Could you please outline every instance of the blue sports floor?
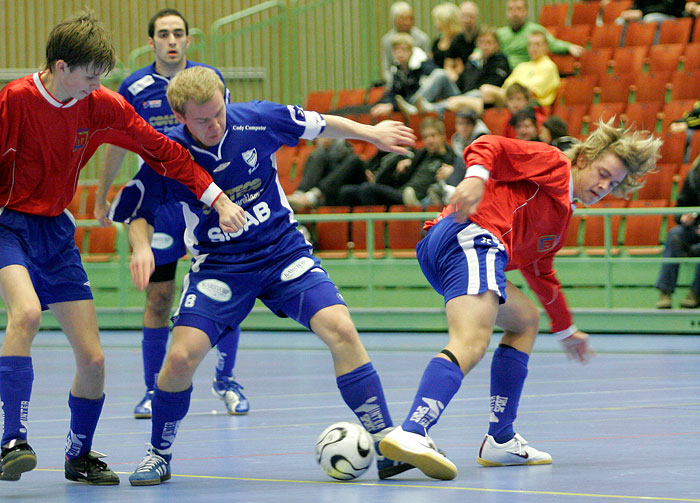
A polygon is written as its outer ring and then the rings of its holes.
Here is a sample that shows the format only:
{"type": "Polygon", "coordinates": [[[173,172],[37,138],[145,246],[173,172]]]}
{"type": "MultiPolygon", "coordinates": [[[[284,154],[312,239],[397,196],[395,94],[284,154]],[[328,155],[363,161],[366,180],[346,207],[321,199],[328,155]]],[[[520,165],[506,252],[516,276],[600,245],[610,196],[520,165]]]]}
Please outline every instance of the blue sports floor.
{"type": "MultiPolygon", "coordinates": [[[[73,373],[73,357],[61,333],[39,333],[33,352],[35,377],[29,420],[29,439],[39,458],[37,469],[24,475],[19,482],[0,482],[0,502],[50,501],[55,502],[320,502],[349,503],[544,502],[671,501],[700,502],[700,337],[593,335],[597,356],[585,367],[567,360],[551,336],[540,336],[531,360],[516,428],[533,446],[551,453],[555,462],[549,466],[485,468],[474,461],[488,421],[488,378],[491,353],[470,373],[431,436],[460,469],[455,481],[433,481],[414,469],[387,481],[379,481],[374,467],[354,483],[335,482],[317,467],[312,450],[317,436],[328,424],[341,420],[356,420],[337,393],[329,354],[313,335],[302,333],[243,333],[235,373],[252,404],[249,416],[230,417],[209,390],[215,360],[212,353],[197,372],[189,416],[183,421],[174,447],[173,478],[161,486],[131,488],[126,478],[143,456],[151,421],[132,419],[132,409],[143,393],[139,332],[105,332],[102,336],[107,358],[107,398],[93,448],[108,453],[107,463],[122,477],[120,487],[90,487],[63,479],[63,448],[69,421],[67,399],[73,373]]],[[[426,363],[446,342],[443,334],[363,334],[366,345],[381,376],[395,422],[402,422],[426,363]]]]}

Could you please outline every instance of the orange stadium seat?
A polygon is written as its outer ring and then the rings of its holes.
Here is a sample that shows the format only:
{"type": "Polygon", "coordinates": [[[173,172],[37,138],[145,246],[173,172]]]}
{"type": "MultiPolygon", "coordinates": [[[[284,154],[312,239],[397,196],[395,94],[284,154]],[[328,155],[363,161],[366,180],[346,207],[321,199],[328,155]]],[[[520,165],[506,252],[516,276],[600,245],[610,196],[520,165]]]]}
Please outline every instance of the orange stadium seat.
{"type": "Polygon", "coordinates": [[[697,100],[699,96],[698,82],[700,82],[700,69],[686,71],[673,73],[670,83],[670,88],[671,100],[679,100],[692,99],[697,100]]]}
{"type": "Polygon", "coordinates": [[[584,119],[587,113],[589,106],[588,104],[576,104],[574,105],[561,105],[556,108],[555,113],[557,115],[563,119],[567,125],[569,135],[576,137],[580,136],[583,127],[584,119]]]}
{"type": "Polygon", "coordinates": [[[668,84],[671,78],[671,73],[667,72],[650,72],[648,73],[640,73],[636,75],[634,82],[631,87],[632,94],[635,102],[664,102],[665,100],[668,84]]]}
{"type": "Polygon", "coordinates": [[[563,246],[557,253],[557,255],[570,256],[577,255],[580,253],[579,232],[581,225],[582,217],[577,215],[573,215],[569,224],[569,225],[563,246]]]}
{"type": "Polygon", "coordinates": [[[568,3],[554,3],[552,4],[546,4],[542,6],[539,16],[539,24],[546,27],[555,26],[560,27],[565,25],[568,8],[568,3]]]}
{"type": "Polygon", "coordinates": [[[628,74],[617,73],[613,74],[605,74],[600,76],[595,91],[599,103],[623,102],[626,103],[629,101],[629,95],[630,87],[633,83],[635,78],[635,74],[628,74]]]}
{"type": "Polygon", "coordinates": [[[558,27],[557,38],[585,47],[589,40],[593,25],[575,25],[571,26],[558,27]]]}
{"type": "Polygon", "coordinates": [[[664,133],[668,130],[670,123],[682,118],[684,114],[692,109],[695,102],[696,101],[692,99],[672,101],[665,103],[660,115],[662,124],[661,125],[661,132],[664,133]]]}
{"type": "Polygon", "coordinates": [[[677,18],[675,19],[670,19],[661,23],[659,29],[659,35],[658,44],[673,44],[677,43],[686,44],[689,42],[692,25],[692,18],[677,18]]]}
{"type": "Polygon", "coordinates": [[[387,90],[386,86],[374,86],[369,89],[367,96],[367,103],[371,105],[375,104],[383,97],[387,90]]]}
{"type": "Polygon", "coordinates": [[[670,200],[672,196],[673,183],[678,171],[678,164],[657,164],[657,172],[649,173],[645,178],[644,184],[635,194],[638,199],[659,199],[670,200]]]}
{"type": "MultiPolygon", "coordinates": [[[[659,214],[657,215],[630,215],[626,216],[625,221],[623,243],[625,250],[628,254],[636,255],[649,254],[655,255],[662,252],[663,248],[660,244],[660,234],[663,221],[664,215],[659,214]]],[[[628,208],[641,208],[664,207],[668,206],[668,199],[652,199],[640,200],[642,199],[629,202],[628,208]]]]}
{"type": "Polygon", "coordinates": [[[81,254],[82,254],[84,248],[84,244],[86,232],[86,226],[77,226],[75,232],[75,243],[77,247],[81,254]]]}
{"type": "Polygon", "coordinates": [[[596,22],[600,8],[600,2],[596,1],[585,2],[577,2],[572,5],[572,14],[570,22],[571,25],[585,25],[594,26],[596,22]]]}
{"type": "Polygon", "coordinates": [[[698,17],[693,24],[691,43],[700,43],[700,17],[698,17]]]}
{"type": "Polygon", "coordinates": [[[549,54],[550,59],[554,62],[558,69],[560,76],[564,77],[573,75],[575,73],[576,63],[576,59],[574,56],[567,54],[549,54]]]}
{"type": "MultiPolygon", "coordinates": [[[[416,219],[414,220],[396,220],[387,222],[388,230],[388,239],[390,255],[395,256],[402,257],[406,256],[411,257],[415,257],[415,247],[421,238],[423,219],[416,219]]],[[[397,212],[406,213],[423,211],[420,206],[393,205],[389,207],[389,212],[397,212]]]]}
{"type": "Polygon", "coordinates": [[[73,198],[69,204],[67,208],[75,218],[79,218],[78,215],[82,214],[83,202],[84,186],[78,184],[73,198]]]}
{"type": "Polygon", "coordinates": [[[565,78],[566,82],[562,92],[563,105],[588,104],[593,103],[594,93],[594,89],[597,83],[598,77],[597,75],[583,75],[565,78]]]}
{"type": "Polygon", "coordinates": [[[637,74],[642,72],[646,59],[648,51],[648,46],[627,46],[625,47],[619,47],[614,50],[611,62],[612,73],[633,73],[637,74]]]}
{"type": "Polygon", "coordinates": [[[692,70],[700,68],[700,43],[693,43],[686,46],[683,54],[680,59],[683,70],[692,70]]]}
{"type": "Polygon", "coordinates": [[[661,157],[659,162],[666,164],[682,164],[684,157],[687,137],[684,131],[679,133],[662,133],[661,138],[664,141],[660,151],[661,157]]]}
{"type": "Polygon", "coordinates": [[[651,46],[648,53],[648,72],[654,72],[658,71],[665,72],[672,72],[678,70],[680,60],[685,48],[685,44],[678,43],[670,44],[660,44],[651,46]]]}
{"type": "Polygon", "coordinates": [[[647,47],[652,46],[657,27],[657,23],[636,22],[632,22],[627,24],[627,29],[624,44],[626,47],[633,46],[643,46],[647,47]]]}
{"type": "Polygon", "coordinates": [[[115,258],[117,229],[113,226],[107,227],[91,226],[85,231],[88,235],[87,254],[82,257],[84,262],[106,262],[115,258]]]}
{"type": "Polygon", "coordinates": [[[651,101],[647,102],[637,102],[628,104],[624,114],[623,119],[627,127],[633,127],[638,130],[646,130],[652,132],[656,130],[657,118],[663,107],[663,102],[660,101],[656,102],[651,101]]]}
{"type": "MultiPolygon", "coordinates": [[[[354,256],[363,257],[367,255],[367,225],[365,221],[353,221],[351,224],[351,238],[353,245],[354,256]]],[[[385,237],[386,221],[374,221],[374,241],[375,257],[380,257],[385,255],[385,237]]],[[[370,205],[368,206],[356,206],[352,208],[352,213],[382,213],[386,211],[385,205],[370,205]]]]}
{"type": "Polygon", "coordinates": [[[592,31],[590,42],[591,49],[602,47],[606,47],[615,48],[619,47],[623,26],[615,24],[607,24],[600,26],[595,26],[592,31]]]}
{"type": "MultiPolygon", "coordinates": [[[[317,222],[315,226],[317,248],[321,256],[339,258],[343,258],[348,256],[349,229],[349,222],[345,221],[339,221],[337,222],[317,222]]],[[[321,206],[317,209],[317,213],[322,214],[350,213],[350,207],[346,206],[321,206]]]]}
{"type": "Polygon", "coordinates": [[[578,62],[578,73],[582,75],[591,74],[601,75],[607,73],[613,52],[613,48],[605,47],[600,47],[583,53],[578,62]]]}
{"type": "Polygon", "coordinates": [[[335,91],[331,90],[325,91],[312,91],[308,93],[305,106],[305,109],[322,113],[327,113],[330,109],[333,99],[335,95],[335,91]]]}
{"type": "MultiPolygon", "coordinates": [[[[589,255],[602,255],[605,253],[604,246],[605,241],[604,226],[604,216],[585,216],[584,241],[585,253],[589,255]]],[[[621,220],[621,215],[613,215],[610,220],[611,228],[611,254],[619,254],[619,241],[618,237],[621,220]]],[[[608,196],[597,203],[589,206],[591,208],[625,208],[628,201],[608,196]]]]}
{"type": "Polygon", "coordinates": [[[588,131],[589,133],[597,129],[597,124],[598,120],[607,121],[616,116],[615,126],[619,124],[623,112],[627,104],[626,102],[608,102],[606,103],[599,103],[591,105],[584,121],[588,124],[588,131]]]}
{"type": "Polygon", "coordinates": [[[632,0],[619,0],[610,2],[602,9],[602,20],[604,24],[612,24],[622,11],[627,10],[632,6],[632,0]]]}
{"type": "Polygon", "coordinates": [[[360,106],[364,104],[366,92],[367,91],[363,88],[359,89],[343,89],[338,92],[337,101],[334,108],[337,109],[350,106],[360,106]]]}

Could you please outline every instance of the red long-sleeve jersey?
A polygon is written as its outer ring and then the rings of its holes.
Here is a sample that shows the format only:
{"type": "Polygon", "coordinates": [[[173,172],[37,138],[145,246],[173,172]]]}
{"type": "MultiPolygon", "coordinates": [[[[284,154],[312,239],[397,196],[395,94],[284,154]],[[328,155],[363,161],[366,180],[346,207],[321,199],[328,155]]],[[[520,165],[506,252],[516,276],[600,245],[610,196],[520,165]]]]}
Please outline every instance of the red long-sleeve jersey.
{"type": "Polygon", "coordinates": [[[74,196],[80,171],[102,143],[110,143],[136,152],[152,167],[163,175],[177,179],[193,191],[202,202],[211,205],[220,192],[209,174],[194,162],[187,150],[150,127],[119,94],[102,87],[83,99],[61,103],[51,96],[39,78],[38,72],[7,84],[0,92],[0,206],[26,213],[47,216],[57,216],[66,208],[74,196]]]}
{"type": "MultiPolygon", "coordinates": [[[[482,166],[490,172],[483,196],[476,212],[469,217],[471,221],[490,231],[502,241],[510,257],[506,270],[519,269],[543,305],[552,323],[552,331],[557,333],[572,326],[572,318],[553,266],[554,255],[562,246],[574,208],[571,163],[561,151],[544,143],[517,140],[496,136],[482,136],[465,149],[464,157],[467,168],[474,166],[482,166]]],[[[452,205],[446,207],[438,218],[425,224],[427,230],[438,221],[455,210],[452,205]]]]}

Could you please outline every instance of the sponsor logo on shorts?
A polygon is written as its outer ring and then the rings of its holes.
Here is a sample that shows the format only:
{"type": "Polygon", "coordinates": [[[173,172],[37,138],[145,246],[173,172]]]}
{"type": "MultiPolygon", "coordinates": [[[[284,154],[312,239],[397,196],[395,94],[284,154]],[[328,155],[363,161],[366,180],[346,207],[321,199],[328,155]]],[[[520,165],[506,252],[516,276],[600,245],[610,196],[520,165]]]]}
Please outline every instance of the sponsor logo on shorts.
{"type": "Polygon", "coordinates": [[[161,99],[157,99],[155,100],[148,100],[142,103],[142,107],[146,109],[162,108],[162,101],[161,99]]]}
{"type": "Polygon", "coordinates": [[[309,257],[302,257],[291,264],[284,269],[281,274],[281,281],[289,281],[297,278],[309,270],[314,266],[314,261],[309,257]]]}
{"type": "Polygon", "coordinates": [[[159,232],[155,232],[153,236],[151,243],[151,248],[158,250],[164,250],[169,248],[173,245],[174,241],[173,237],[165,233],[159,232]]]}
{"type": "Polygon", "coordinates": [[[199,292],[216,301],[222,302],[226,302],[230,300],[232,296],[232,292],[229,286],[222,281],[215,279],[207,279],[198,283],[196,287],[199,292]]]}

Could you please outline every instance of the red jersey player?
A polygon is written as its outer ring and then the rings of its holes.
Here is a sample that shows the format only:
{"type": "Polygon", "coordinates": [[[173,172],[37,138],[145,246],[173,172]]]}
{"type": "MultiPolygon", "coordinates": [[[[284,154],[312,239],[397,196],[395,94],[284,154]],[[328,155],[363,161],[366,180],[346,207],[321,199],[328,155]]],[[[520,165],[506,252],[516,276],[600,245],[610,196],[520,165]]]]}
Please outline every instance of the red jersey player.
{"type": "Polygon", "coordinates": [[[551,456],[532,447],[512,428],[527,371],[528,359],[538,332],[540,316],[535,304],[505,277],[505,270],[519,269],[540,300],[552,322],[552,330],[561,340],[570,356],[584,363],[590,356],[586,334],[576,329],[553,268],[554,255],[562,246],[576,201],[591,205],[611,192],[624,196],[637,189],[643,175],[654,169],[661,141],[643,132],[632,132],[616,128],[610,123],[601,123],[586,141],[563,153],[547,144],[490,136],[482,136],[465,149],[466,177],[457,187],[450,204],[435,221],[427,222],[428,234],[417,246],[418,260],[425,275],[435,290],[445,297],[449,336],[449,343],[427,366],[406,420],[380,443],[380,449],[389,458],[413,464],[433,478],[452,480],[457,474],[457,467],[436,449],[427,432],[436,422],[460,386],[463,377],[484,357],[495,324],[505,330],[491,364],[491,387],[490,426],[476,460],[484,466],[551,464],[551,456]]]}
{"type": "Polygon", "coordinates": [[[151,128],[120,95],[100,86],[100,76],[112,69],[115,63],[114,49],[107,33],[91,13],[85,13],[57,25],[50,33],[46,49],[47,59],[43,70],[8,84],[0,92],[0,293],[8,311],[8,321],[0,357],[0,394],[4,415],[0,471],[0,480],[19,480],[21,474],[36,467],[36,455],[27,442],[27,419],[33,376],[30,347],[40,325],[42,309],[50,308],[60,323],[74,351],[77,369],[69,397],[71,420],[66,446],[65,477],[71,480],[100,485],[119,484],[119,477],[99,458],[105,456],[90,449],[104,400],[104,355],[100,344],[95,309],[88,280],[74,242],[75,222],[66,208],[74,195],[80,170],[102,143],[109,142],[136,152],[160,173],[176,178],[191,189],[203,203],[213,206],[218,211],[223,229],[233,233],[245,224],[245,215],[241,208],[231,202],[213,182],[209,174],[193,162],[187,150],[151,128]]]}

